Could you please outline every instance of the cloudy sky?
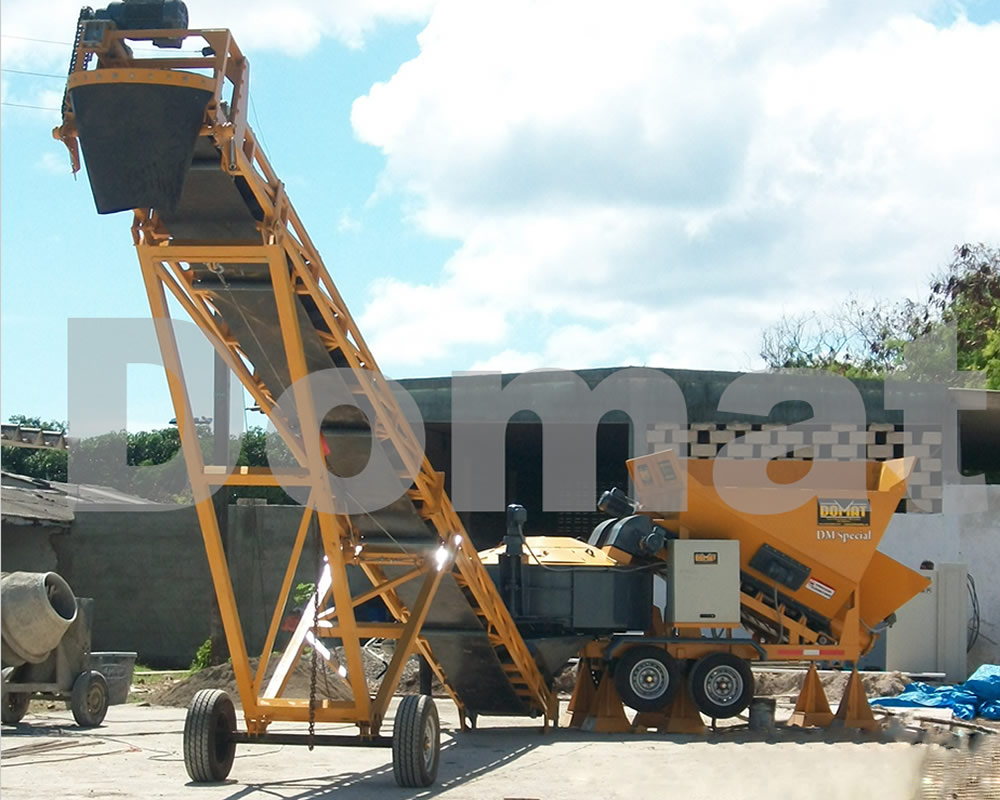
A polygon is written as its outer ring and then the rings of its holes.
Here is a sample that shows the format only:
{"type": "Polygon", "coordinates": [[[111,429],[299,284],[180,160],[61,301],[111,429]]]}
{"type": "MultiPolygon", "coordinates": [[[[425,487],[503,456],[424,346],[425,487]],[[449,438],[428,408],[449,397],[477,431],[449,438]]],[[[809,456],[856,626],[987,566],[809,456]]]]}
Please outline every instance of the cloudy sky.
{"type": "MultiPolygon", "coordinates": [[[[189,2],[193,27],[231,27],[251,62],[252,122],[384,370],[392,377],[446,375],[456,370],[639,365],[745,370],[759,368],[759,331],[781,316],[831,307],[852,292],[868,297],[922,296],[930,274],[947,262],[956,242],[1000,240],[1000,114],[995,85],[1000,68],[1000,0],[903,0],[663,2],[341,2],[189,2]]],[[[0,247],[2,251],[2,412],[66,418],[66,320],[91,316],[142,317],[148,313],[131,244],[128,215],[96,216],[85,177],[73,181],[62,146],[52,140],[79,2],[48,2],[44,21],[28,0],[3,0],[0,247]]],[[[153,367],[130,372],[130,428],[172,416],[153,367]]]]}

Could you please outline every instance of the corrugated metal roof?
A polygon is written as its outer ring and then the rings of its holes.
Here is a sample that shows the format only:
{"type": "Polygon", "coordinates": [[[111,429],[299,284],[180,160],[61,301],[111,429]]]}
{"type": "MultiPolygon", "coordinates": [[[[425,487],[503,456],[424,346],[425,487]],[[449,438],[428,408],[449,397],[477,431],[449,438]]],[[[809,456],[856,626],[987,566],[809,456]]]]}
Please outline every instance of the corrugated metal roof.
{"type": "Polygon", "coordinates": [[[38,522],[45,522],[68,527],[75,517],[69,499],[63,493],[46,490],[20,488],[15,486],[3,485],[0,489],[0,514],[5,522],[28,524],[38,522]]]}
{"type": "Polygon", "coordinates": [[[74,508],[83,505],[156,505],[153,501],[103,486],[47,481],[0,470],[0,490],[0,513],[5,521],[17,524],[19,520],[26,524],[43,521],[58,524],[68,525],[74,518],[74,508]]]}

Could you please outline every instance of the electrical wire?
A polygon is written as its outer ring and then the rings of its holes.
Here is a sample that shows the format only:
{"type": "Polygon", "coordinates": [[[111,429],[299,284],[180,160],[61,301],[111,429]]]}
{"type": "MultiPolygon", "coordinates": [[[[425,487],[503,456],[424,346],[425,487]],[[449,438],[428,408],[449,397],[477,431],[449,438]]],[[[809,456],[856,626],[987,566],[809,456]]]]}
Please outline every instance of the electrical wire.
{"type": "Polygon", "coordinates": [[[0,68],[0,72],[28,76],[52,78],[64,81],[66,80],[66,75],[47,73],[34,72],[9,68],[0,68]]]}
{"type": "Polygon", "coordinates": [[[364,506],[345,488],[344,492],[347,497],[358,505],[363,513],[398,547],[401,552],[408,552],[403,546],[364,506]]]}
{"type": "Polygon", "coordinates": [[[49,111],[59,112],[60,108],[48,107],[44,107],[35,105],[16,103],[6,101],[2,101],[0,105],[10,107],[11,107],[49,111]]]}
{"type": "Polygon", "coordinates": [[[980,634],[981,618],[981,610],[975,580],[971,574],[967,574],[967,586],[971,610],[970,618],[968,622],[967,639],[967,652],[971,650],[978,640],[980,634]]]}
{"type": "MultiPolygon", "coordinates": [[[[70,47],[74,47],[73,42],[52,40],[8,34],[0,34],[0,38],[29,42],[56,45],[70,47]]],[[[203,56],[201,49],[192,50],[176,49],[170,48],[179,56],[203,56]]],[[[134,46],[130,45],[132,51],[152,52],[163,53],[163,48],[134,46]]]]}
{"type": "Polygon", "coordinates": [[[263,150],[266,157],[270,160],[271,156],[262,129],[256,109],[253,94],[249,94],[250,107],[254,120],[254,126],[256,134],[260,141],[263,150]]]}

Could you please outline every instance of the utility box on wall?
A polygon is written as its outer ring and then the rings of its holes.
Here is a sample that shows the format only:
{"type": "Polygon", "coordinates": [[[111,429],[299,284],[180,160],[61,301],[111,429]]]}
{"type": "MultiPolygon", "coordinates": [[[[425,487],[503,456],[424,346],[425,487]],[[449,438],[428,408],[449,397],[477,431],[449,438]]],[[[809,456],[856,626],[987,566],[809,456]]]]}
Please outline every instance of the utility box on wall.
{"type": "Polygon", "coordinates": [[[885,634],[885,669],[913,673],[944,673],[945,682],[956,683],[964,681],[967,677],[968,595],[967,582],[967,567],[963,564],[938,564],[936,568],[919,570],[931,580],[931,584],[897,611],[897,621],[885,634]]]}
{"type": "Polygon", "coordinates": [[[668,625],[707,628],[740,623],[740,570],[739,541],[733,540],[677,539],[668,542],[669,568],[666,585],[665,621],[668,625]]]}

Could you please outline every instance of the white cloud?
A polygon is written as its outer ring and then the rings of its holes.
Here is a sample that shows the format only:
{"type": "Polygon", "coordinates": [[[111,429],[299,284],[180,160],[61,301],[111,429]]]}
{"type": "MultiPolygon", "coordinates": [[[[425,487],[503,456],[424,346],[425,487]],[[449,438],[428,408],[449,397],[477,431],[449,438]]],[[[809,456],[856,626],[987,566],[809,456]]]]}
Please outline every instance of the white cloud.
{"type": "Polygon", "coordinates": [[[54,153],[50,151],[46,151],[41,154],[37,162],[38,169],[51,174],[62,175],[70,174],[71,166],[70,160],[64,149],[62,153],[54,153]]]}
{"type": "Polygon", "coordinates": [[[356,218],[347,208],[341,212],[337,222],[337,231],[340,233],[355,233],[361,230],[361,221],[356,218]]]}
{"type": "MultiPolygon", "coordinates": [[[[315,0],[285,0],[278,4],[271,0],[191,0],[188,4],[189,24],[195,28],[230,28],[244,52],[276,50],[295,55],[310,51],[324,38],[332,38],[352,48],[362,47],[367,36],[382,22],[421,22],[429,18],[433,0],[338,0],[334,3],[315,0]]],[[[0,25],[4,35],[2,56],[6,68],[56,68],[67,69],[81,4],[79,0],[46,0],[43,13],[38,3],[31,0],[4,0],[0,12],[0,25]]],[[[108,7],[110,0],[91,4],[97,9],[108,7]]]]}
{"type": "Polygon", "coordinates": [[[630,362],[708,368],[746,368],[753,363],[760,328],[783,313],[824,307],[855,290],[889,297],[923,294],[928,274],[948,259],[952,244],[1000,235],[1000,108],[989,100],[1000,60],[1000,24],[979,27],[959,18],[944,28],[925,21],[934,3],[732,2],[695,4],[628,3],[615,5],[511,2],[501,6],[443,2],[419,37],[421,54],[354,103],[352,119],[358,138],[382,150],[387,162],[379,187],[405,195],[420,229],[462,242],[435,283],[411,287],[397,280],[375,285],[361,325],[391,372],[412,374],[439,358],[445,369],[591,366],[630,362]]]}

